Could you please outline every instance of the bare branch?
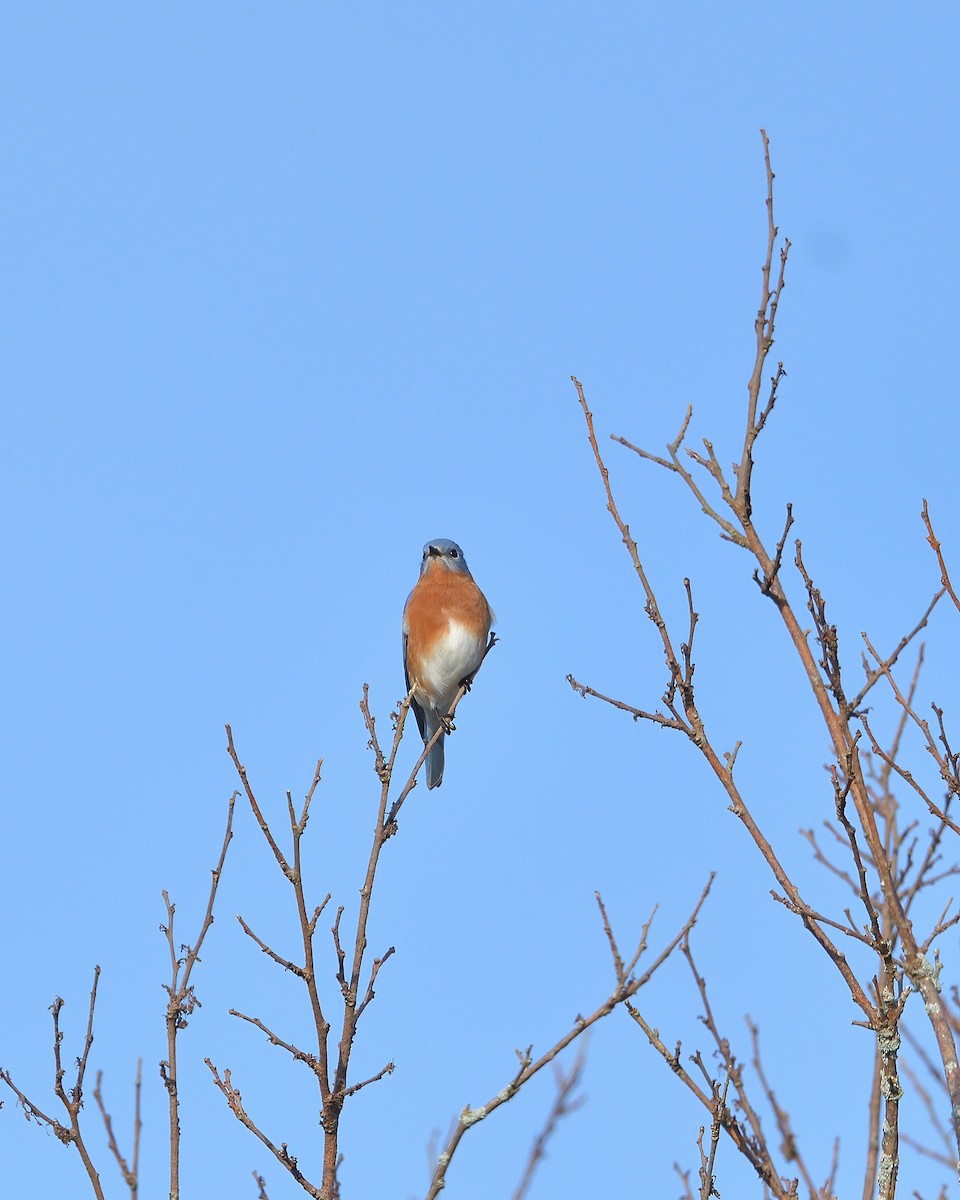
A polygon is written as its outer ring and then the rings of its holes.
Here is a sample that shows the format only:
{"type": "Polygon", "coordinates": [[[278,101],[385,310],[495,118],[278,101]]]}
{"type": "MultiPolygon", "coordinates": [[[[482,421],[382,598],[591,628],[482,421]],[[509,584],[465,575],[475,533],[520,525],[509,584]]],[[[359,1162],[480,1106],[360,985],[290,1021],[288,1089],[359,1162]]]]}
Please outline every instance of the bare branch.
{"type": "Polygon", "coordinates": [[[764,1071],[760,1055],[759,1028],[748,1016],[746,1020],[750,1034],[753,1054],[752,1063],[774,1116],[781,1139],[781,1151],[787,1163],[795,1163],[811,1196],[816,1196],[819,1190],[813,1180],[812,1175],[800,1153],[789,1114],[778,1101],[764,1071]]]}
{"type": "Polygon", "coordinates": [[[316,1056],[300,1049],[291,1043],[287,1042],[268,1027],[258,1017],[253,1017],[232,1008],[228,1010],[230,1015],[253,1025],[264,1033],[271,1044],[285,1049],[295,1061],[302,1062],[316,1074],[318,1064],[318,1060],[316,1056]]]}
{"type": "MultiPolygon", "coordinates": [[[[877,669],[871,669],[866,659],[863,660],[866,677],[866,683],[850,702],[851,714],[856,715],[864,699],[879,679],[884,678],[895,664],[903,650],[908,646],[920,631],[926,627],[930,616],[939,601],[946,593],[946,589],[941,588],[934,596],[919,621],[911,631],[902,638],[890,656],[881,662],[877,669]]],[[[866,633],[860,634],[865,642],[869,643],[866,633]]],[[[876,653],[872,651],[876,658],[876,653]]]]}
{"type": "Polygon", "coordinates": [[[792,511],[792,504],[786,503],[786,517],[782,535],[777,545],[771,568],[770,574],[761,578],[759,570],[753,571],[753,579],[758,585],[762,594],[769,596],[780,571],[783,553],[789,532],[794,522],[792,511]]]}
{"type": "Polygon", "coordinates": [[[65,1125],[44,1112],[17,1087],[8,1071],[0,1068],[0,1077],[15,1094],[27,1119],[49,1127],[61,1143],[75,1146],[82,1162],[95,1197],[99,1200],[105,1200],[98,1172],[94,1166],[83,1137],[80,1125],[80,1115],[83,1105],[83,1086],[89,1054],[94,1039],[93,1025],[100,972],[100,967],[96,965],[90,995],[86,1032],[82,1052],[77,1058],[74,1082],[68,1092],[64,1086],[65,1069],[62,1064],[61,1050],[63,1035],[60,1026],[60,1014],[65,1001],[57,996],[50,1008],[52,1014],[54,1031],[54,1063],[55,1067],[54,1092],[67,1114],[69,1124],[65,1125]]]}
{"type": "Polygon", "coordinates": [[[956,606],[960,611],[960,601],[951,581],[942,552],[941,544],[936,537],[933,528],[926,499],[924,499],[921,516],[927,532],[927,540],[936,556],[941,575],[941,581],[944,589],[950,596],[956,606]]]}
{"type": "Polygon", "coordinates": [[[576,1111],[584,1102],[585,1096],[573,1097],[581,1079],[586,1059],[585,1041],[580,1042],[575,1059],[568,1071],[563,1071],[558,1063],[554,1063],[556,1095],[543,1128],[533,1143],[522,1178],[513,1195],[513,1200],[522,1200],[527,1194],[537,1168],[546,1155],[546,1147],[562,1119],[576,1111]]]}
{"type": "MultiPolygon", "coordinates": [[[[650,461],[680,476],[700,505],[702,512],[719,526],[723,538],[746,548],[746,543],[742,535],[733,524],[710,504],[696,480],[679,456],[678,452],[692,415],[692,407],[688,407],[681,430],[674,442],[669,444],[667,448],[671,456],[669,461],[642,449],[621,436],[611,435],[612,440],[650,461]]],[[[720,471],[718,482],[716,473],[711,471],[719,485],[722,497],[727,504],[733,498],[720,471]]],[[[709,461],[686,448],[686,454],[700,464],[706,465],[709,471],[709,461]]]]}
{"type": "Polygon", "coordinates": [[[720,1196],[715,1186],[715,1162],[720,1140],[721,1116],[726,1107],[726,1099],[730,1080],[728,1076],[723,1085],[722,1091],[718,1097],[714,1109],[710,1129],[710,1145],[709,1154],[703,1150],[704,1127],[701,1126],[697,1141],[700,1158],[699,1176],[700,1180],[700,1200],[711,1200],[711,1197],[720,1196]]]}
{"type": "Polygon", "coordinates": [[[229,1069],[224,1071],[222,1077],[208,1057],[204,1060],[213,1077],[215,1084],[224,1096],[231,1110],[240,1122],[255,1135],[306,1193],[316,1200],[329,1200],[329,1194],[309,1181],[299,1169],[297,1157],[290,1154],[286,1142],[277,1147],[247,1113],[243,1105],[241,1092],[233,1086],[229,1069]]]}
{"type": "Polygon", "coordinates": [[[164,985],[168,998],[165,1014],[167,1057],[160,1065],[160,1074],[167,1091],[170,1158],[170,1196],[180,1196],[180,1135],[177,1042],[179,1032],[187,1027],[188,1021],[194,1010],[200,1004],[190,980],[195,966],[200,960],[200,951],[214,919],[214,906],[227,853],[232,837],[232,825],[237,792],[229,797],[224,836],[218,861],[211,873],[211,885],[206,909],[197,938],[192,946],[181,946],[179,951],[186,951],[181,958],[176,945],[174,933],[175,907],[165,889],[162,894],[167,912],[167,921],[160,929],[166,936],[171,966],[170,984],[164,985]]]}
{"type": "Polygon", "coordinates": [[[390,1061],[378,1072],[372,1076],[347,1088],[344,1094],[345,1098],[355,1094],[371,1084],[378,1082],[386,1076],[392,1074],[396,1068],[394,1063],[390,1061]]]}
{"type": "Polygon", "coordinates": [[[647,971],[638,977],[624,977],[623,972],[631,970],[643,951],[649,921],[644,927],[638,949],[631,958],[630,966],[625,968],[622,959],[615,950],[616,943],[601,904],[607,936],[618,967],[616,987],[607,999],[588,1017],[578,1016],[572,1028],[538,1059],[533,1060],[530,1048],[522,1053],[518,1051],[519,1069],[510,1081],[485,1104],[475,1109],[468,1106],[462,1111],[444,1148],[438,1157],[426,1200],[435,1200],[446,1183],[446,1175],[453,1157],[465,1132],[506,1103],[532,1078],[568,1046],[596,1023],[608,1015],[620,1004],[630,1000],[647,982],[672,951],[689,933],[710,890],[711,877],[687,921],[647,971]]]}
{"type": "MultiPolygon", "coordinates": [[[[364,684],[360,708],[380,785],[379,805],[352,940],[345,937],[342,928],[346,907],[339,904],[331,931],[343,1008],[336,1048],[329,1044],[331,1025],[320,1000],[314,942],[318,921],[330,898],[329,893],[318,907],[308,910],[302,868],[302,844],[313,796],[321,778],[319,762],[299,816],[288,791],[287,808],[292,848],[289,854],[281,848],[239,758],[228,726],[228,751],[239,775],[252,812],[280,870],[291,885],[298,914],[303,954],[302,965],[278,954],[241,919],[245,933],[278,965],[291,972],[305,984],[313,1017],[316,1050],[303,1050],[275,1032],[263,1020],[232,1010],[233,1014],[260,1029],[268,1038],[314,1071],[321,1095],[321,1123],[324,1133],[321,1192],[327,1200],[335,1200],[339,1188],[337,1182],[339,1123],[344,1101],[394,1071],[392,1062],[371,1078],[355,1083],[349,1083],[349,1064],[359,1019],[373,999],[380,970],[395,951],[393,947],[367,962],[367,930],[377,870],[384,845],[397,833],[399,810],[416,784],[418,773],[433,743],[427,744],[404,784],[393,794],[394,771],[411,698],[408,694],[392,716],[393,740],[388,749],[381,744],[375,719],[369,705],[369,688],[364,684]]],[[[247,1116],[226,1072],[222,1080],[211,1063],[214,1079],[235,1115],[265,1143],[293,1175],[293,1159],[262,1133],[247,1116]]],[[[451,732],[457,706],[470,687],[476,672],[461,685],[441,732],[451,732]]],[[[491,633],[483,658],[498,640],[491,633]]]]}
{"type": "MultiPolygon", "coordinates": [[[[289,960],[282,957],[260,938],[249,926],[241,915],[237,913],[237,920],[246,935],[257,944],[261,951],[266,954],[281,967],[302,979],[304,975],[303,968],[289,960]]],[[[330,898],[330,894],[328,894],[322,905],[317,910],[318,915],[330,898]]]]}
{"type": "Polygon", "coordinates": [[[134,1200],[138,1191],[138,1169],[140,1136],[142,1127],[140,1110],[142,1077],[142,1059],[138,1059],[137,1071],[135,1084],[134,1129],[132,1165],[128,1165],[118,1146],[113,1129],[111,1117],[106,1110],[102,1095],[102,1071],[98,1071],[94,1097],[102,1118],[108,1139],[108,1146],[116,1161],[122,1176],[134,1200]]]}
{"type": "MultiPolygon", "coordinates": [[[[767,248],[762,270],[762,285],[761,298],[755,323],[756,353],[753,370],[748,385],[747,417],[742,454],[737,470],[735,509],[744,525],[750,525],[752,512],[751,490],[753,467],[753,448],[756,440],[774,406],[779,382],[784,373],[782,362],[772,380],[766,408],[758,415],[759,399],[767,356],[774,343],[777,310],[785,282],[785,271],[790,245],[786,238],[780,251],[779,274],[775,284],[771,285],[773,259],[779,233],[774,217],[774,180],[767,134],[761,129],[761,135],[767,183],[767,248]]],[[[765,578],[772,581],[776,574],[765,570],[765,578]]]]}
{"type": "Polygon", "coordinates": [[[291,877],[291,869],[273,836],[249,783],[245,767],[240,762],[234,743],[231,727],[228,723],[225,727],[227,738],[227,750],[243,786],[250,807],[265,839],[268,843],[280,868],[289,881],[291,877]]]}
{"type": "Polygon", "coordinates": [[[624,702],[605,695],[587,685],[581,683],[568,673],[566,678],[572,689],[583,698],[590,696],[630,714],[635,721],[646,720],[665,728],[672,729],[689,735],[689,729],[683,721],[676,717],[668,717],[659,711],[652,713],[636,708],[624,702]]]}

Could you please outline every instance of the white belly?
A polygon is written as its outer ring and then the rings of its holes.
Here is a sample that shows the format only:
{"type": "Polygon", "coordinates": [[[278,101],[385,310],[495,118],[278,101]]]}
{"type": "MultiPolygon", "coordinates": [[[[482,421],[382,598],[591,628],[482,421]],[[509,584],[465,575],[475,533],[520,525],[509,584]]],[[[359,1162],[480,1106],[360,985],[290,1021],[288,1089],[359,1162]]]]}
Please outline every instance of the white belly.
{"type": "Polygon", "coordinates": [[[482,657],[485,644],[481,642],[464,626],[454,621],[449,621],[446,633],[438,642],[429,658],[423,662],[421,684],[431,703],[443,711],[450,705],[462,681],[478,667],[482,657]]]}

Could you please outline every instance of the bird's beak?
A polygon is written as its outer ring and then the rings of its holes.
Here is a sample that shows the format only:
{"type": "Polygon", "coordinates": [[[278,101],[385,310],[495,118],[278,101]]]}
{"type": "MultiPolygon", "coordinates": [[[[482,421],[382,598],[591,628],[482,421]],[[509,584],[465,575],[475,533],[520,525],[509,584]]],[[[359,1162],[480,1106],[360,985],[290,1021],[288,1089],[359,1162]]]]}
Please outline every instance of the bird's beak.
{"type": "Polygon", "coordinates": [[[435,546],[432,545],[428,547],[428,555],[431,557],[442,557],[441,551],[435,546]]]}

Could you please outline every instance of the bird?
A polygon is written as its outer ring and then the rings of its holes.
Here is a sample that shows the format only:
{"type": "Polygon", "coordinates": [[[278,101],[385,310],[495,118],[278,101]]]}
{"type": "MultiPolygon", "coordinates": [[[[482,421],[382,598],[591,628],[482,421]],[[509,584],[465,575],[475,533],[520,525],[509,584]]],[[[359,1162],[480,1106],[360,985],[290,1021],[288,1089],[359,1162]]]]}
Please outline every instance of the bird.
{"type": "Polygon", "coordinates": [[[444,741],[450,708],[463,682],[468,684],[483,660],[495,615],[472,577],[460,546],[450,539],[438,538],[424,544],[419,579],[405,602],[402,623],[403,662],[408,695],[425,745],[443,728],[425,761],[428,791],[442,784],[444,765],[444,741]]]}

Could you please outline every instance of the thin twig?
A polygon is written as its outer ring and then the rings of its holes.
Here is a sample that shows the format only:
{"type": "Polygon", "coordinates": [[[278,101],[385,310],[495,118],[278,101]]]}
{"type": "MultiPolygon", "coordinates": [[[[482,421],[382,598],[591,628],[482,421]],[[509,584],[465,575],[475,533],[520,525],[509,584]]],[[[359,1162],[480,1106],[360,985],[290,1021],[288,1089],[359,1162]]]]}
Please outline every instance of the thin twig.
{"type": "Polygon", "coordinates": [[[208,932],[214,921],[214,906],[229,845],[232,839],[232,822],[238,793],[234,792],[229,799],[224,836],[218,861],[211,874],[211,883],[207,905],[198,935],[193,945],[176,946],[174,930],[175,906],[165,889],[162,893],[167,913],[166,924],[161,926],[167,942],[171,967],[170,983],[164,986],[168,999],[165,1015],[167,1057],[160,1065],[160,1073],[168,1094],[168,1109],[170,1168],[169,1194],[172,1200],[180,1200],[180,1137],[178,1074],[178,1034],[188,1026],[189,1019],[200,1002],[190,981],[195,967],[200,961],[200,952],[208,932]]]}
{"type": "Polygon", "coordinates": [[[952,584],[942,551],[941,544],[935,535],[929,513],[927,500],[923,499],[921,517],[927,532],[927,539],[936,556],[941,575],[941,580],[943,587],[950,596],[956,606],[960,611],[960,600],[952,584]]]}
{"type": "Polygon", "coordinates": [[[554,1071],[556,1094],[544,1125],[533,1144],[521,1179],[513,1195],[513,1200],[522,1200],[527,1194],[538,1166],[546,1156],[546,1147],[562,1119],[578,1110],[586,1100],[584,1096],[573,1097],[581,1078],[586,1060],[585,1041],[580,1041],[575,1059],[568,1071],[564,1071],[558,1064],[554,1062],[554,1071]]]}
{"type": "MultiPolygon", "coordinates": [[[[712,876],[689,917],[679,932],[670,941],[652,965],[640,977],[624,976],[624,960],[618,953],[614,953],[616,986],[606,1000],[588,1017],[579,1016],[573,1026],[548,1050],[534,1061],[530,1050],[517,1052],[519,1068],[513,1078],[486,1103],[478,1108],[466,1107],[460,1114],[443,1150],[438,1157],[425,1200],[435,1200],[446,1184],[446,1176],[452,1160],[466,1131],[487,1117],[515,1096],[520,1089],[569,1045],[600,1020],[609,1015],[619,1004],[629,1001],[649,980],[653,974],[692,929],[710,890],[712,876]]],[[[639,959],[649,926],[649,921],[643,928],[638,948],[629,961],[632,967],[639,959]]],[[[605,930],[610,941],[609,925],[606,921],[605,930]]]]}
{"type": "Polygon", "coordinates": [[[108,1139],[108,1146],[116,1161],[124,1181],[128,1187],[132,1198],[137,1197],[138,1187],[138,1169],[140,1136],[142,1125],[140,1111],[142,1076],[142,1059],[138,1059],[137,1071],[135,1084],[134,1129],[132,1165],[128,1164],[120,1150],[115,1136],[110,1115],[106,1110],[102,1095],[102,1072],[98,1070],[94,1097],[102,1118],[108,1139]]]}
{"type": "Polygon", "coordinates": [[[80,1124],[80,1115],[83,1105],[83,1088],[89,1055],[94,1040],[93,1025],[100,970],[96,965],[90,996],[86,1032],[82,1052],[76,1059],[76,1072],[73,1083],[68,1092],[64,1086],[65,1069],[62,1064],[61,1050],[63,1034],[60,1028],[60,1014],[65,1002],[60,996],[56,997],[50,1008],[52,1014],[54,1031],[54,1063],[55,1067],[54,1092],[67,1114],[69,1123],[65,1125],[48,1115],[26,1096],[14,1082],[8,1070],[0,1068],[0,1077],[14,1093],[27,1118],[49,1127],[62,1144],[75,1146],[81,1159],[96,1200],[105,1200],[98,1172],[93,1163],[84,1140],[80,1124]]]}
{"type": "Polygon", "coordinates": [[[305,1192],[316,1200],[329,1200],[329,1194],[309,1181],[299,1169],[297,1157],[291,1154],[285,1141],[278,1148],[248,1115],[244,1108],[240,1091],[233,1086],[230,1071],[225,1069],[222,1077],[208,1057],[203,1060],[211,1072],[215,1084],[224,1096],[231,1110],[237,1118],[273,1155],[305,1192]]]}

